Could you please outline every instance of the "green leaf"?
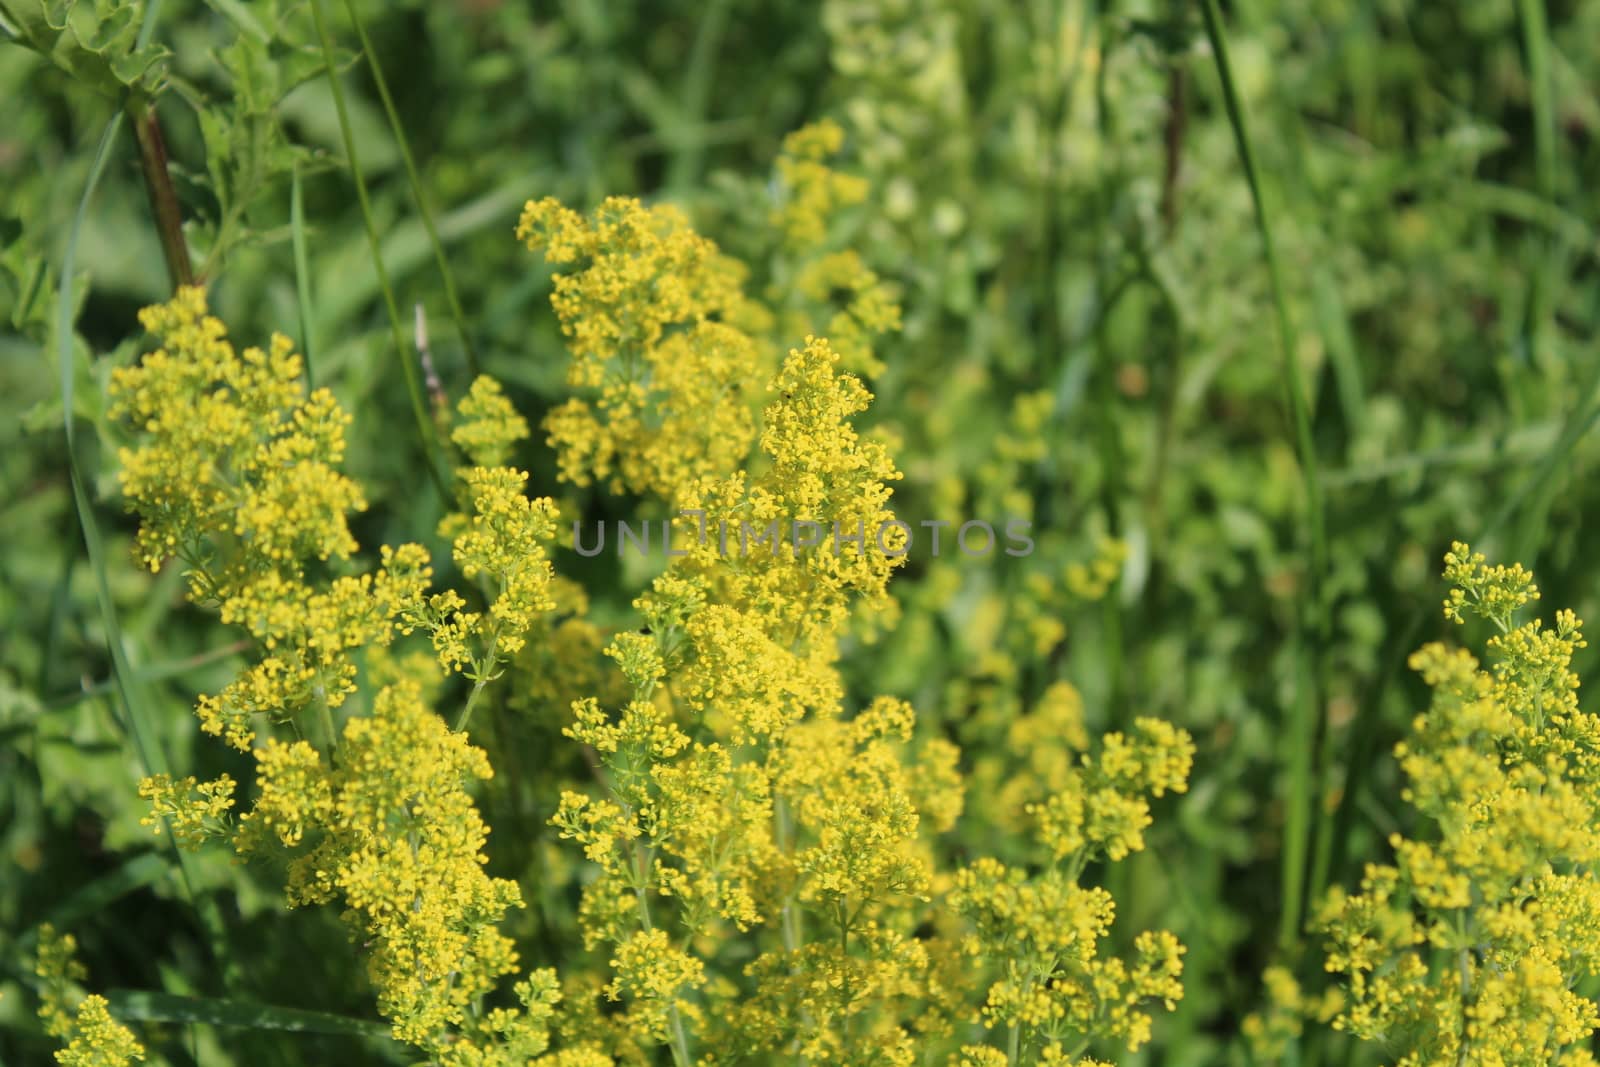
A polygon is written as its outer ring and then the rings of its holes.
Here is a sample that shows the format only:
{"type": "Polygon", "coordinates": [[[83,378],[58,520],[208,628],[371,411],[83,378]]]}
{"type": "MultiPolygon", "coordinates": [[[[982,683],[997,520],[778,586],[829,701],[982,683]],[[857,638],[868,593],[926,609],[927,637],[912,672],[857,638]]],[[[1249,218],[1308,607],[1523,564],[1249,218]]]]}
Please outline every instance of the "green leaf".
{"type": "Polygon", "coordinates": [[[13,331],[37,341],[45,337],[48,330],[50,304],[53,294],[47,259],[23,243],[21,222],[0,216],[0,245],[6,250],[0,253],[0,310],[13,331]]]}
{"type": "Polygon", "coordinates": [[[101,14],[70,0],[26,0],[8,9],[18,24],[22,42],[89,87],[117,99],[130,89],[152,95],[163,87],[171,51],[158,44],[138,45],[140,5],[131,2],[115,3],[101,14]]]}
{"type": "Polygon", "coordinates": [[[217,51],[217,59],[230,76],[237,111],[243,116],[268,115],[280,99],[275,65],[266,44],[241,34],[233,43],[217,51]]]}
{"type": "Polygon", "coordinates": [[[114,989],[106,994],[112,1014],[125,1021],[184,1023],[197,1023],[231,1028],[329,1034],[388,1039],[391,1032],[386,1024],[318,1011],[259,1004],[231,998],[192,997],[158,992],[114,989]]]}
{"type": "Polygon", "coordinates": [[[237,0],[206,0],[208,5],[228,19],[245,35],[263,44],[269,43],[272,39],[272,34],[247,5],[237,0]]]}

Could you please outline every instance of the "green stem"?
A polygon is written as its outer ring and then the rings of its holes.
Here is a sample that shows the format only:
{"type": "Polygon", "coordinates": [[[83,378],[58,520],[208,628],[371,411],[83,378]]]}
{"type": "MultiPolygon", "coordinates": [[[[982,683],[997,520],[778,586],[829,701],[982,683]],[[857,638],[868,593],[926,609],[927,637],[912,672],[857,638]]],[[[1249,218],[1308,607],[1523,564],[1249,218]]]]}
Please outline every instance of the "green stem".
{"type": "Polygon", "coordinates": [[[1465,1067],[1469,1062],[1470,1043],[1468,1025],[1472,1000],[1472,987],[1470,957],[1470,951],[1466,943],[1467,937],[1466,914],[1465,909],[1458,909],[1456,916],[1457,937],[1463,942],[1458,952],[1459,979],[1461,991],[1461,1004],[1460,1023],[1461,1029],[1459,1053],[1457,1063],[1458,1067],[1465,1067]]]}
{"type": "MultiPolygon", "coordinates": [[[[1028,284],[1017,279],[1018,288],[1031,284],[1035,306],[1033,315],[1042,334],[1042,363],[1046,382],[1057,395],[1049,426],[1045,461],[1042,470],[1047,484],[1037,495],[1036,524],[1041,528],[1051,527],[1061,506],[1055,479],[1062,465],[1061,436],[1066,424],[1060,410],[1063,381],[1066,375],[1068,345],[1063,326],[1061,231],[1061,177],[1058,133],[1076,89],[1091,11],[1083,11],[1084,33],[1075,35],[1076,49],[1071,57],[1064,52],[1064,5],[1048,6],[1048,21],[1038,15],[1038,7],[1030,7],[1029,31],[1050,44],[1048,80],[1043,86],[1037,103],[1046,124],[1045,135],[1039,139],[1040,157],[1037,183],[1039,232],[1037,249],[1032,248],[1033,234],[1025,235],[1022,247],[1027,253],[1014,259],[1022,276],[1031,276],[1028,284]]],[[[1012,281],[1003,277],[999,284],[1002,289],[1012,281]]]]}
{"type": "Polygon", "coordinates": [[[1144,492],[1144,516],[1150,539],[1150,557],[1155,565],[1146,594],[1152,604],[1159,584],[1160,561],[1165,559],[1166,529],[1165,507],[1162,492],[1169,468],[1179,417],[1183,367],[1182,354],[1186,336],[1182,313],[1169,285],[1154,261],[1149,248],[1140,246],[1141,276],[1153,287],[1168,316],[1172,336],[1165,348],[1167,372],[1160,404],[1154,457],[1144,492]]]}
{"type": "MultiPolygon", "coordinates": [[[[791,976],[798,973],[794,955],[804,945],[798,905],[792,888],[785,896],[781,908],[781,934],[785,950],[789,958],[788,971],[791,976]]],[[[787,800],[781,795],[774,794],[773,807],[775,826],[775,842],[779,850],[787,854],[792,852],[794,835],[792,819],[787,800]]],[[[802,1025],[809,1029],[812,1024],[809,1009],[801,1008],[800,1015],[802,1025]]],[[[800,1067],[804,1067],[807,1062],[805,1055],[797,1050],[796,1062],[800,1067]]]]}
{"type": "MultiPolygon", "coordinates": [[[[1093,336],[1095,408],[1102,473],[1102,504],[1111,537],[1120,538],[1123,526],[1120,512],[1125,464],[1122,457],[1115,376],[1115,359],[1106,335],[1110,317],[1109,311],[1098,316],[1093,336]]],[[[1126,700],[1123,661],[1123,623],[1120,600],[1121,576],[1113,581],[1101,606],[1104,629],[1104,659],[1107,676],[1107,706],[1112,727],[1124,726],[1126,700]]],[[[1109,2],[1098,21],[1103,36],[1095,79],[1096,121],[1102,144],[1118,144],[1113,132],[1107,76],[1114,39],[1109,2]]],[[[1119,171],[1113,170],[1108,180],[1103,180],[1096,193],[1100,209],[1096,211],[1094,260],[1097,293],[1106,294],[1111,273],[1107,263],[1106,218],[1110,217],[1113,197],[1107,186],[1119,184],[1119,171]]]]}
{"type": "Polygon", "coordinates": [[[464,732],[479,698],[485,688],[495,665],[500,634],[498,625],[491,634],[484,660],[476,665],[474,671],[475,676],[473,687],[456,721],[454,728],[456,732],[464,732]]]}
{"type": "Polygon", "coordinates": [[[301,350],[304,357],[308,386],[315,387],[313,323],[315,316],[311,292],[309,262],[304,220],[302,182],[298,160],[292,170],[290,215],[292,244],[301,339],[301,350]]]}
{"type": "Polygon", "coordinates": [[[144,182],[171,283],[174,289],[193,284],[192,264],[183,230],[181,213],[169,170],[164,140],[153,102],[142,94],[129,94],[124,107],[135,133],[144,182]]]}
{"type": "MultiPolygon", "coordinates": [[[[1556,120],[1552,95],[1546,16],[1542,0],[1519,0],[1517,7],[1528,71],[1533,119],[1535,182],[1538,197],[1545,203],[1555,206],[1556,182],[1556,120]]],[[[1531,358],[1537,364],[1546,365],[1555,358],[1553,339],[1557,278],[1560,265],[1557,242],[1547,233],[1531,237],[1540,251],[1536,268],[1530,272],[1528,297],[1523,326],[1531,358]]],[[[1553,501],[1551,491],[1540,491],[1517,520],[1509,549],[1511,555],[1538,569],[1537,552],[1553,501]]]]}
{"type": "MultiPolygon", "coordinates": [[[[782,907],[782,935],[786,951],[791,954],[797,952],[803,943],[798,913],[792,890],[785,898],[782,907]]],[[[786,852],[791,850],[793,837],[792,820],[787,801],[784,797],[775,795],[773,805],[777,847],[786,852]]]]}
{"type": "MultiPolygon", "coordinates": [[[[637,908],[642,930],[647,933],[654,929],[648,898],[647,880],[648,872],[648,859],[642,844],[636,842],[634,860],[637,873],[637,884],[635,888],[637,908]]],[[[669,1023],[672,1033],[670,1046],[674,1062],[678,1067],[692,1067],[693,1061],[689,1053],[686,1033],[676,1001],[675,990],[669,1008],[669,1023]]]]}
{"type": "Polygon", "coordinates": [[[424,397],[418,370],[408,352],[397,303],[384,262],[376,225],[336,63],[333,42],[327,26],[323,0],[312,0],[312,13],[324,57],[324,62],[373,262],[388,314],[393,343],[401,365],[424,453],[424,464],[441,497],[448,501],[451,495],[449,487],[436,462],[438,444],[424,397]]]}
{"type": "Polygon", "coordinates": [[[1314,775],[1323,762],[1314,755],[1325,743],[1324,703],[1329,625],[1324,585],[1327,557],[1324,506],[1309,409],[1297,356],[1296,334],[1288,311],[1287,292],[1246,118],[1235,83],[1217,0],[1203,0],[1204,20],[1242,167],[1251,193],[1255,221],[1268,271],[1282,353],[1282,374],[1289,401],[1304,485],[1309,529],[1307,595],[1298,624],[1299,660],[1309,660],[1310,671],[1297,671],[1297,705],[1288,741],[1290,751],[1287,768],[1290,793],[1284,843],[1279,945],[1287,951],[1295,945],[1307,892],[1307,868],[1314,820],[1318,836],[1328,831],[1314,775]]]}
{"type": "Polygon", "coordinates": [[[316,726],[321,749],[331,760],[336,751],[339,740],[327,695],[325,683],[319,675],[315,689],[316,726]]]}
{"type": "Polygon", "coordinates": [[[1525,48],[1534,121],[1533,128],[1535,144],[1535,176],[1539,194],[1547,202],[1554,202],[1556,179],[1556,128],[1548,48],[1548,32],[1544,7],[1542,0],[1518,0],[1518,16],[1525,48]]]}
{"type": "Polygon", "coordinates": [[[479,697],[486,685],[487,679],[482,677],[475,681],[472,689],[456,721],[454,728],[457,733],[465,731],[479,697]]]}

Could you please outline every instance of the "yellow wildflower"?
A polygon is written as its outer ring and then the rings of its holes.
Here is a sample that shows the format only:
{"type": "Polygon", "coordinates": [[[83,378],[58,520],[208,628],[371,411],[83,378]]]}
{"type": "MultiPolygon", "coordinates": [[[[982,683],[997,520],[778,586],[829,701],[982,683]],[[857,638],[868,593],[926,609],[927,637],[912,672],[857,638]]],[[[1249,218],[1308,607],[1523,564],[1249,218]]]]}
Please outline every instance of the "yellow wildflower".
{"type": "Polygon", "coordinates": [[[1539,595],[1531,575],[1519,566],[1494,566],[1458,542],[1445,558],[1445,575],[1454,587],[1444,606],[1447,617],[1460,623],[1469,611],[1492,622],[1500,633],[1487,643],[1495,663],[1485,671],[1471,655],[1433,643],[1410,660],[1432,689],[1432,703],[1395,751],[1408,782],[1404,796],[1437,828],[1428,840],[1391,836],[1396,866],[1370,866],[1358,894],[1332,891],[1315,919],[1326,940],[1326,969],[1346,977],[1345,1002],[1333,1024],[1363,1038],[1398,1045],[1403,1063],[1462,1062],[1529,1065],[1580,1062],[1600,1020],[1595,1004],[1573,991],[1574,982],[1596,973],[1600,888],[1591,871],[1600,854],[1600,784],[1593,771],[1600,721],[1578,709],[1572,654],[1584,645],[1579,622],[1569,611],[1558,612],[1554,629],[1535,621],[1515,626],[1512,615],[1539,595]]]}
{"type": "Polygon", "coordinates": [[[122,1067],[145,1058],[145,1050],[128,1028],[110,1015],[108,1002],[98,994],[83,995],[77,983],[87,978],[87,971],[76,958],[76,941],[71,934],[60,934],[47,923],[39,929],[34,971],[40,982],[41,1004],[38,1014],[48,1034],[67,1043],[55,1052],[55,1061],[67,1067],[122,1067]]]}

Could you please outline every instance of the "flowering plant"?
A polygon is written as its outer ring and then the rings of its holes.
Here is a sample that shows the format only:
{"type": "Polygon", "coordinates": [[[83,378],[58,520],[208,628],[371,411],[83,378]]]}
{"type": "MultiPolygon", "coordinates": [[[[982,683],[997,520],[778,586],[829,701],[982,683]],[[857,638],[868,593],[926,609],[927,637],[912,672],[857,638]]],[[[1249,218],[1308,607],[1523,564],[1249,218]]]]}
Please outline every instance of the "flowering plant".
{"type": "MultiPolygon", "coordinates": [[[[1152,799],[1185,788],[1194,748],[1186,732],[1149,718],[1091,745],[1076,694],[1065,682],[1016,727],[1018,855],[951,862],[937,842],[963,814],[961,753],[895,698],[848,707],[837,665],[841,638],[891,624],[890,576],[904,556],[850,538],[731,557],[701,536],[637,596],[637,626],[611,629],[589,619],[582,591],[556,572],[558,504],[526,496],[527,473],[505,464],[530,429],[493,379],[478,378],[450,421],[458,499],[443,524],[460,584],[436,589],[433,560],[419,543],[382,547],[374,564],[361,564],[349,520],[367,501],[342,464],[351,419],[325,388],[308,392],[288,340],[236,351],[197,287],[142,315],[160,348],[112,376],[113,410],[137,435],[121,455],[123,493],[142,519],[138,551],[147,566],[183,565],[190,596],[248,634],[256,661],[195,709],[203,728],[254,760],[253,780],[148,777],[149,825],[193,849],[217,842],[280,870],[289,906],[335,905],[363,954],[378,1008],[398,1038],[449,1067],[536,1062],[573,1066],[645,1060],[662,1047],[679,1066],[761,1058],[868,1063],[1075,1063],[1100,1046],[1136,1049],[1151,1039],[1150,1007],[1181,998],[1182,945],[1168,932],[1138,934],[1128,960],[1106,952],[1116,905],[1085,873],[1142,849],[1152,799]],[[473,711],[504,677],[535,702],[558,690],[570,698],[552,713],[590,780],[550,781],[553,829],[583,860],[566,863],[584,951],[526,969],[504,922],[527,902],[518,881],[486,872],[492,849],[479,795],[499,757],[531,765],[473,711]],[[563,680],[547,654],[556,643],[601,651],[611,665],[563,680]],[[431,659],[402,651],[423,639],[431,659]]],[[[872,397],[820,335],[778,357],[777,318],[741,293],[740,269],[674,211],[613,197],[586,218],[550,200],[528,204],[518,234],[558,267],[553,303],[570,342],[572,399],[544,420],[563,482],[604,486],[708,523],[826,515],[875,529],[892,518],[890,449],[852,424],[872,397]]],[[[852,187],[822,162],[836,129],[791,139],[791,200],[774,218],[791,245],[814,238],[852,187]]]]}
{"type": "Polygon", "coordinates": [[[1426,837],[1391,836],[1395,864],[1368,864],[1358,893],[1332,890],[1315,920],[1327,943],[1326,969],[1346,977],[1345,999],[1332,1024],[1366,1040],[1383,1039],[1400,1052],[1403,1066],[1447,1062],[1576,1066],[1596,1063],[1588,1042],[1600,1023],[1600,1009],[1573,986],[1600,968],[1600,886],[1591,870],[1600,850],[1593,828],[1600,819],[1596,774],[1600,763],[1600,719],[1579,709],[1572,653],[1586,644],[1572,611],[1559,610],[1552,628],[1537,620],[1516,624],[1517,610],[1540,597],[1531,575],[1518,565],[1493,565],[1458,541],[1445,558],[1444,576],[1452,587],[1443,611],[1454,623],[1483,618],[1497,631],[1486,643],[1494,663],[1486,670],[1467,650],[1430,642],[1409,660],[1432,691],[1432,701],[1395,752],[1408,782],[1404,796],[1436,829],[1426,837]]]}

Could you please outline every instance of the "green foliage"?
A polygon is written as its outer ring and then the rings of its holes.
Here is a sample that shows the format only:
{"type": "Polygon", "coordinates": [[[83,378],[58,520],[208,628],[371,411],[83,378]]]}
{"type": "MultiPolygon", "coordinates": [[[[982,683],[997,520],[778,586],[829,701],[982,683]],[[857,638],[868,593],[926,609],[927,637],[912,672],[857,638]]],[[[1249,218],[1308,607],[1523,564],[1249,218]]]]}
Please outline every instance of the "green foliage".
{"type": "MultiPolygon", "coordinates": [[[[1600,4],[1379,4],[1372,1],[1186,6],[997,0],[605,3],[0,0],[0,781],[0,1007],[0,1061],[45,1062],[32,962],[43,923],[72,934],[109,1011],[156,1063],[407,1062],[375,1015],[372,978],[335,914],[283,907],[282,871],[152,839],[139,780],[164,772],[169,831],[219,836],[185,779],[255,794],[251,756],[213,743],[191,712],[198,693],[224,693],[263,651],[184,599],[182,577],[136,564],[136,522],[120,512],[116,453],[148,429],[113,421],[108,385],[148,347],[134,314],[192,275],[236,338],[290,334],[310,380],[356,419],[340,460],[365,500],[347,535],[365,546],[418,542],[462,601],[415,614],[425,646],[466,617],[492,617],[496,593],[450,563],[462,456],[525,471],[528,493],[592,524],[669,517],[681,478],[721,467],[761,413],[739,383],[818,333],[875,396],[856,428],[899,469],[888,504],[916,535],[881,604],[840,631],[842,722],[885,694],[917,708],[913,745],[951,745],[966,810],[929,849],[936,870],[974,878],[979,855],[1006,865],[962,921],[1007,897],[1063,895],[1027,811],[1072,793],[1088,740],[1158,718],[1189,731],[1195,748],[1188,792],[1159,800],[1141,852],[1085,858],[1074,892],[1117,901],[1098,960],[1140,960],[1135,931],[1170,929],[1183,942],[1183,998],[1137,1054],[1112,1041],[1088,1051],[1139,1065],[1380,1063],[1426,1043],[1356,1044],[1332,1024],[1350,1010],[1303,921],[1336,885],[1357,899],[1368,863],[1405,865],[1452,836],[1438,808],[1403,801],[1414,766],[1386,756],[1430,698],[1405,658],[1443,632],[1437,563],[1457,536],[1537,572],[1549,598],[1593,619],[1600,582],[1592,544],[1600,309],[1590,175],[1600,170],[1600,4]],[[549,197],[585,220],[610,197],[636,197],[737,260],[709,312],[664,319],[663,343],[582,356],[601,380],[571,379],[573,323],[607,306],[609,270],[639,264],[594,245],[578,262],[542,264],[511,239],[524,203],[549,197]],[[1029,555],[961,552],[962,521],[1031,522],[1029,555]],[[549,306],[562,274],[584,308],[549,306]],[[646,399],[604,390],[622,372],[646,399]]],[[[550,823],[567,789],[611,772],[571,705],[626,706],[642,644],[623,641],[665,559],[580,555],[556,526],[550,611],[528,618],[520,649],[461,644],[472,671],[427,694],[451,725],[463,712],[496,773],[471,791],[491,834],[485,878],[518,884],[525,902],[502,926],[528,968],[605,967],[616,946],[585,950],[581,857],[550,823]]],[[[1438,940],[1407,951],[1437,1023],[1464,950],[1477,976],[1497,960],[1481,885],[1460,929],[1434,930],[1410,872],[1382,908],[1438,940]]],[[[752,660],[746,620],[720,612],[695,624],[713,656],[696,682],[745,722],[769,722],[819,676],[798,656],[789,690],[729,688],[752,660]]],[[[1468,643],[1516,624],[1486,599],[1515,592],[1466,558],[1451,565],[1468,643]]],[[[978,967],[1014,1015],[1082,961],[1051,962],[1036,938],[1015,969],[978,967]]],[[[410,646],[339,649],[326,662],[364,678],[406,675],[410,646]]],[[[312,562],[298,579],[320,591],[377,568],[377,558],[312,562]]],[[[309,662],[330,624],[306,615],[273,641],[309,662]]],[[[334,743],[312,700],[295,712],[314,748],[334,743]]],[[[1017,1023],[1017,1055],[1044,1055],[1048,1027],[1017,1023]]],[[[751,999],[739,1016],[753,1034],[769,1002],[751,999]]],[[[1591,671],[1595,650],[1573,644],[1570,672],[1591,671]]],[[[338,715],[374,712],[364,689],[338,715]]]]}
{"type": "Polygon", "coordinates": [[[32,49],[66,73],[77,84],[118,100],[125,93],[152,95],[165,86],[171,52],[161,44],[145,42],[139,20],[144,6],[132,0],[96,0],[92,5],[81,5],[75,0],[15,0],[0,11],[13,26],[16,41],[32,49]]]}

